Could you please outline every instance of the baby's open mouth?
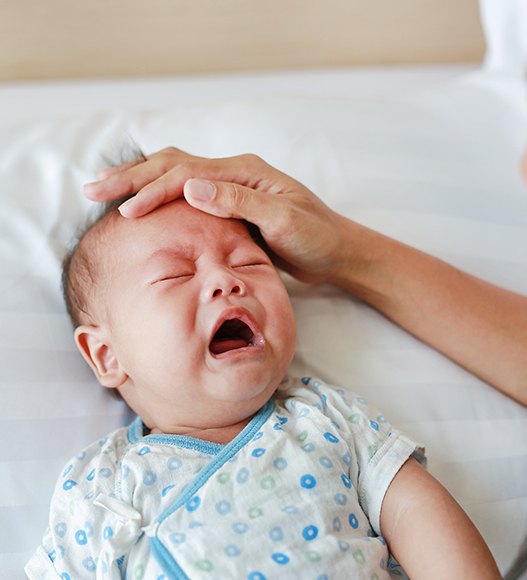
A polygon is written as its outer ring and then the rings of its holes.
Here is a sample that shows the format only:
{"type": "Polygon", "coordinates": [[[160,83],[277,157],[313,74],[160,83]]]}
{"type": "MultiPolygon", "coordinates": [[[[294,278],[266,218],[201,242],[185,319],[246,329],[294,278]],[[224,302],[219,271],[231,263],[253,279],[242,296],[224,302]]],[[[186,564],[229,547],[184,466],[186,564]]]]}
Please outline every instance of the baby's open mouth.
{"type": "Polygon", "coordinates": [[[210,352],[215,355],[221,354],[233,350],[243,348],[250,346],[255,346],[255,337],[254,333],[248,325],[240,319],[235,318],[224,321],[214,335],[210,343],[209,348],[210,352]]]}

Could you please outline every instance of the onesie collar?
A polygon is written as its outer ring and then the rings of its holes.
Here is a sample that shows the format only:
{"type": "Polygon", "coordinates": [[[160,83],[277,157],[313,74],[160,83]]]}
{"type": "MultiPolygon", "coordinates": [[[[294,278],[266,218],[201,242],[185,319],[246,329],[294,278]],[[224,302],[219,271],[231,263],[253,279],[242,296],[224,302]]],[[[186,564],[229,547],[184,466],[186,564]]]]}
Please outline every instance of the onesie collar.
{"type": "Polygon", "coordinates": [[[252,432],[257,424],[261,424],[269,415],[274,407],[274,398],[271,398],[253,417],[240,433],[230,442],[226,444],[222,444],[196,438],[190,436],[170,434],[145,434],[148,430],[139,416],[132,422],[128,428],[128,439],[131,444],[146,443],[172,445],[187,449],[193,450],[210,455],[217,455],[228,445],[239,439],[245,440],[247,432],[252,432]]]}

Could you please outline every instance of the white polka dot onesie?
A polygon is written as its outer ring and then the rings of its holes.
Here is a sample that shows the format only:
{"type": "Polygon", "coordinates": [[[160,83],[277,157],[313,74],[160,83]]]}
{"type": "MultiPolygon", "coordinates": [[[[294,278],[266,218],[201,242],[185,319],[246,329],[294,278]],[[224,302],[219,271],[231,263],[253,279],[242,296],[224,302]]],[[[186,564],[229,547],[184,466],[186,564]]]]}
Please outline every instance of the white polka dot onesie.
{"type": "Polygon", "coordinates": [[[380,508],[388,486],[401,466],[417,449],[416,443],[395,429],[360,396],[327,385],[315,378],[285,379],[272,399],[257,413],[235,439],[224,445],[178,435],[148,435],[140,418],[88,447],[69,463],[58,482],[51,504],[49,526],[41,545],[25,569],[31,579],[60,578],[64,580],[125,578],[148,580],[226,578],[256,580],[279,578],[297,578],[318,580],[348,578],[372,580],[400,576],[402,572],[391,560],[380,532],[380,508]]]}

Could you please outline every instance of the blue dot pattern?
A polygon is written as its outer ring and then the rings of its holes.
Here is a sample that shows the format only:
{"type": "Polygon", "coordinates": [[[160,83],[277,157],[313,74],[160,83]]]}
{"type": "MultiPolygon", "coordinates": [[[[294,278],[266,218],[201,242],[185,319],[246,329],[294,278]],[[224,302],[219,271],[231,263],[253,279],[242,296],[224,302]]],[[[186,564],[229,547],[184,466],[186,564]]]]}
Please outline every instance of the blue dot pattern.
{"type": "Polygon", "coordinates": [[[361,397],[343,389],[335,389],[314,378],[305,377],[300,380],[286,379],[275,396],[274,405],[258,428],[254,419],[232,443],[222,446],[176,436],[143,436],[140,420],[128,428],[118,430],[79,453],[62,471],[52,503],[50,527],[43,540],[44,556],[39,551],[29,564],[64,578],[127,577],[141,579],[173,577],[178,569],[190,578],[235,577],[256,580],[280,577],[330,578],[347,577],[384,578],[403,573],[391,559],[379,531],[379,514],[383,496],[394,475],[416,448],[415,443],[392,428],[384,417],[361,397]],[[126,513],[128,530],[136,529],[125,546],[121,545],[123,513],[126,513]],[[170,556],[161,562],[156,555],[160,545],[170,556]],[[242,440],[254,422],[256,431],[242,440]],[[139,517],[140,526],[133,529],[132,518],[139,517]]]}

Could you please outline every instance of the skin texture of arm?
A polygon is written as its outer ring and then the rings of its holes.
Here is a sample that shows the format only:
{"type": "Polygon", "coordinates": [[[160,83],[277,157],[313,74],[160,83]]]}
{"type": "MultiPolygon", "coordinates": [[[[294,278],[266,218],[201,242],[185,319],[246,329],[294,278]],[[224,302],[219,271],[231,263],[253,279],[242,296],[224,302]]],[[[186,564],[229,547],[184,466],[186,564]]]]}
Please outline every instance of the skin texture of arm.
{"type": "Polygon", "coordinates": [[[398,472],[389,487],[382,505],[381,514],[381,531],[388,544],[390,551],[412,580],[434,580],[458,578],[465,580],[493,580],[501,577],[493,557],[478,531],[465,513],[444,487],[429,474],[413,459],[409,459],[398,472]]]}
{"type": "Polygon", "coordinates": [[[463,272],[440,260],[345,219],[341,226],[341,234],[346,255],[340,259],[341,269],[332,277],[332,282],[367,302],[393,321],[499,390],[521,403],[527,406],[527,297],[503,289],[463,272]]]}
{"type": "Polygon", "coordinates": [[[101,181],[85,186],[86,196],[97,201],[106,201],[139,192],[121,208],[122,215],[131,218],[138,217],[183,194],[192,206],[215,215],[245,219],[257,225],[276,258],[276,264],[302,281],[334,284],[360,298],[411,333],[502,392],[527,406],[527,298],[478,279],[436,258],[373,231],[334,212],[303,185],[272,167],[253,154],[221,159],[208,159],[192,156],[173,147],[149,156],[146,161],[134,162],[100,173],[101,181]]]}

